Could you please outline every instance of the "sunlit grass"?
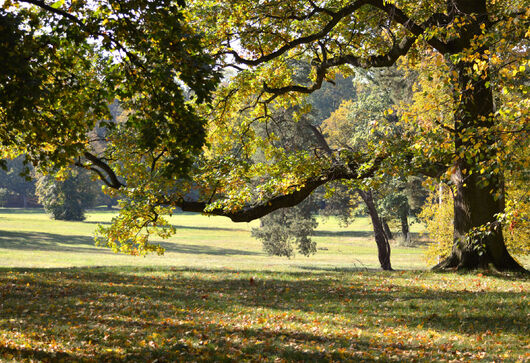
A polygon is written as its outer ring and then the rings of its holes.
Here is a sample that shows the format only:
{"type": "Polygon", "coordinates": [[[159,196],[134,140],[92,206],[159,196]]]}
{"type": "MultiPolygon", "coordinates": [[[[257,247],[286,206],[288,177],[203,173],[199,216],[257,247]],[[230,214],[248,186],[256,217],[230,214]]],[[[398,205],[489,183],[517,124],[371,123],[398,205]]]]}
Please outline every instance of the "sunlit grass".
{"type": "Polygon", "coordinates": [[[92,236],[96,222],[109,222],[112,212],[91,213],[86,223],[52,221],[40,211],[0,210],[0,280],[0,361],[68,361],[85,362],[130,361],[144,362],[203,361],[503,361],[530,361],[528,278],[485,276],[481,274],[435,274],[421,269],[426,268],[420,248],[392,248],[393,265],[402,271],[384,272],[379,270],[368,219],[360,219],[346,229],[341,229],[335,219],[322,222],[316,235],[319,250],[315,256],[289,259],[267,256],[262,252],[260,243],[250,237],[250,228],[256,224],[234,224],[227,219],[185,214],[176,215],[171,222],[178,227],[177,235],[164,243],[168,253],[163,256],[138,257],[118,255],[94,246],[92,236]]]}
{"type": "MultiPolygon", "coordinates": [[[[248,269],[306,269],[310,267],[331,268],[343,268],[358,267],[375,268],[379,266],[376,247],[368,218],[358,218],[353,225],[341,229],[336,219],[322,219],[314,239],[317,243],[318,253],[310,257],[298,255],[291,259],[267,256],[262,250],[261,243],[250,236],[250,228],[258,226],[259,222],[245,223],[234,223],[223,217],[208,217],[195,214],[176,214],[170,221],[178,228],[175,236],[165,241],[158,241],[167,249],[164,256],[153,255],[143,258],[115,254],[108,250],[94,246],[93,235],[96,224],[109,222],[114,213],[103,211],[89,213],[86,222],[76,222],[54,221],[41,211],[0,210],[0,265],[8,267],[54,267],[131,265],[140,266],[237,267],[248,269]]],[[[418,248],[402,248],[395,246],[392,252],[392,260],[394,268],[423,269],[428,267],[422,257],[422,250],[418,248]]],[[[421,231],[421,226],[415,224],[415,232],[421,231]]]]}

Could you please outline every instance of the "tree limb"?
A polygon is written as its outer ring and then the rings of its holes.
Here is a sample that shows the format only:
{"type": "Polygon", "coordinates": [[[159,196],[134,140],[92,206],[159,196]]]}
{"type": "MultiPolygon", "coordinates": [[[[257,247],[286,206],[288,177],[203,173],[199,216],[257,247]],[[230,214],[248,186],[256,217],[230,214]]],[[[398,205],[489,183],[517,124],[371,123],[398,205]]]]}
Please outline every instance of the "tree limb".
{"type": "MultiPolygon", "coordinates": [[[[314,42],[330,33],[341,20],[350,15],[365,5],[369,5],[385,12],[390,18],[390,20],[396,21],[413,34],[414,40],[425,32],[426,28],[430,26],[444,26],[452,19],[448,15],[437,13],[433,14],[429,19],[420,25],[415,22],[409,17],[399,8],[389,2],[382,0],[358,0],[346,6],[335,12],[329,11],[325,13],[331,16],[331,20],[324,25],[321,30],[315,33],[286,42],[283,46],[268,54],[266,54],[254,59],[249,59],[241,57],[237,51],[232,50],[225,53],[232,55],[237,63],[253,66],[260,65],[280,56],[297,46],[314,42]]],[[[427,40],[427,43],[442,53],[448,52],[450,47],[446,43],[434,37],[427,40]]],[[[324,12],[324,9],[318,8],[319,12],[324,12]]]]}
{"type": "Polygon", "coordinates": [[[278,209],[290,207],[297,205],[310,195],[316,188],[333,180],[360,180],[372,176],[378,169],[385,156],[375,158],[372,166],[361,173],[357,172],[358,166],[353,172],[341,167],[334,168],[327,171],[318,176],[308,179],[303,185],[293,185],[291,193],[277,196],[262,202],[233,211],[227,210],[221,207],[218,208],[208,209],[208,203],[199,201],[188,201],[182,198],[175,201],[167,201],[160,204],[169,204],[180,208],[184,211],[204,213],[210,215],[216,215],[229,217],[233,222],[248,222],[262,217],[278,209]]]}
{"type": "Polygon", "coordinates": [[[87,168],[96,172],[100,177],[103,182],[110,187],[117,189],[122,188],[120,187],[126,186],[120,181],[115,173],[109,165],[96,156],[86,151],[83,156],[93,164],[88,166],[78,163],[76,165],[87,168]],[[102,174],[105,173],[108,177],[108,179],[102,174]],[[98,167],[99,169],[94,168],[94,166],[98,167]]]}

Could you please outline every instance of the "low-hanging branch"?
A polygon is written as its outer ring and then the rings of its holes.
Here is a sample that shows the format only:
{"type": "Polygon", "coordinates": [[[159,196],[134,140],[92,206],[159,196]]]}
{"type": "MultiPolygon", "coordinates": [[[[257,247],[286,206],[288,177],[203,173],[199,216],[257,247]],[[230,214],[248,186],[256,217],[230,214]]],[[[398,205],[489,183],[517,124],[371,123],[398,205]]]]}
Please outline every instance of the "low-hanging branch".
{"type": "Polygon", "coordinates": [[[346,167],[340,166],[330,169],[315,177],[310,178],[302,184],[290,186],[291,193],[279,195],[253,205],[249,205],[233,211],[221,207],[215,208],[208,208],[208,202],[186,200],[182,198],[175,200],[169,200],[163,201],[159,204],[170,205],[181,208],[183,211],[204,213],[210,215],[226,216],[235,222],[249,222],[253,220],[258,219],[278,209],[291,207],[297,205],[310,195],[316,188],[334,180],[361,180],[373,176],[386,156],[378,156],[373,161],[371,166],[365,170],[359,171],[360,165],[355,163],[351,163],[346,167]]]}

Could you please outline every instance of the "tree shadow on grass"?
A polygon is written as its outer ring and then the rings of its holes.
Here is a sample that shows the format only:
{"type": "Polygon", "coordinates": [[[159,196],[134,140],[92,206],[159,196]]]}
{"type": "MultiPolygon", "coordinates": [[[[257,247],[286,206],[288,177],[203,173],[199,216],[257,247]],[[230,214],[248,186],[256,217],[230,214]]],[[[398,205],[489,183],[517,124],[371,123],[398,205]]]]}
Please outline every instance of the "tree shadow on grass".
{"type": "Polygon", "coordinates": [[[215,227],[199,226],[191,226],[177,225],[173,225],[177,230],[181,229],[190,230],[196,230],[217,231],[235,232],[234,231],[248,232],[248,230],[247,229],[237,228],[215,227]]]}
{"type": "Polygon", "coordinates": [[[343,231],[335,231],[321,230],[317,230],[312,232],[312,236],[319,237],[344,237],[363,238],[367,238],[373,236],[373,231],[357,231],[353,230],[343,231]]]}
{"type": "MultiPolygon", "coordinates": [[[[192,231],[198,230],[211,231],[234,232],[248,232],[248,229],[236,228],[215,227],[201,226],[193,226],[177,225],[173,225],[173,227],[177,229],[177,234],[179,229],[180,230],[194,230],[192,231]]],[[[112,223],[108,221],[85,221],[82,223],[93,224],[109,225],[112,223]]]]}
{"type": "MultiPolygon", "coordinates": [[[[40,232],[22,232],[4,231],[0,230],[0,249],[42,251],[55,251],[85,253],[110,254],[114,254],[114,252],[106,248],[96,248],[93,237],[74,235],[63,235],[40,232]]],[[[168,252],[187,254],[200,254],[220,256],[239,255],[261,255],[261,253],[249,251],[200,245],[194,245],[165,242],[158,243],[168,252]]]]}
{"type": "Polygon", "coordinates": [[[358,261],[352,261],[352,267],[335,267],[303,265],[297,265],[296,267],[303,270],[318,272],[347,272],[356,273],[366,271],[379,272],[383,271],[379,268],[372,268],[366,267],[358,261]]]}
{"type": "Polygon", "coordinates": [[[21,250],[46,251],[78,252],[101,253],[112,253],[109,250],[96,248],[94,244],[94,239],[88,236],[70,235],[63,235],[41,232],[22,232],[4,231],[0,229],[0,248],[4,249],[21,250]]]}
{"type": "Polygon", "coordinates": [[[0,208],[0,214],[43,214],[45,213],[43,208],[0,208]]]}
{"type": "Polygon", "coordinates": [[[170,252],[186,254],[207,255],[224,256],[237,255],[256,256],[265,254],[258,252],[250,251],[234,249],[208,246],[197,244],[183,244],[171,242],[156,242],[165,249],[166,252],[170,252]]]}
{"type": "Polygon", "coordinates": [[[393,342],[375,338],[368,333],[354,337],[342,335],[358,328],[365,330],[371,328],[395,331],[407,326],[459,334],[486,334],[490,331],[524,335],[527,330],[527,306],[523,305],[522,292],[459,291],[422,286],[421,277],[419,283],[398,285],[399,273],[363,271],[286,272],[215,269],[178,269],[162,267],[148,268],[130,266],[118,269],[104,268],[36,269],[0,270],[0,329],[6,332],[15,331],[47,341],[54,340],[66,346],[84,347],[89,340],[98,348],[79,355],[50,355],[37,349],[8,347],[8,353],[20,359],[38,358],[44,361],[54,361],[55,357],[83,361],[87,356],[96,361],[143,361],[154,359],[161,361],[181,361],[256,360],[258,356],[300,361],[321,361],[328,360],[371,361],[370,355],[383,354],[383,361],[403,360],[399,352],[420,350],[428,355],[436,353],[438,358],[453,359],[453,353],[438,343],[422,347],[399,337],[393,342]],[[329,318],[338,329],[336,333],[323,333],[318,329],[329,318]],[[112,350],[124,347],[128,347],[126,356],[115,355],[112,350]],[[327,347],[326,352],[310,349],[318,345],[327,347]],[[166,337],[168,342],[161,344],[156,337],[166,337]],[[288,328],[290,323],[297,323],[299,328],[288,328]],[[353,274],[359,274],[358,278],[348,278],[353,274]],[[255,280],[248,279],[257,274],[255,280]]]}
{"type": "MultiPolygon", "coordinates": [[[[337,231],[321,230],[317,230],[312,232],[312,236],[319,237],[340,237],[363,238],[373,238],[374,234],[373,231],[346,230],[337,231]]],[[[422,238],[423,234],[416,232],[410,232],[414,247],[424,246],[428,245],[429,241],[422,238]]],[[[401,238],[401,233],[394,233],[394,241],[399,242],[401,238]]]]}

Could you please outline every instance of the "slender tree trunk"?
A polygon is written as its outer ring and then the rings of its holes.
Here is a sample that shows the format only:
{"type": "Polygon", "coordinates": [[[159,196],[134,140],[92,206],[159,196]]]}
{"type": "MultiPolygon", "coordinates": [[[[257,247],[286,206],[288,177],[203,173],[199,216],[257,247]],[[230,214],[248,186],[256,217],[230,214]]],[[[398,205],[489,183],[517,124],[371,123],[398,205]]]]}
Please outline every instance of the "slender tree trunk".
{"type": "Polygon", "coordinates": [[[26,209],[28,205],[28,199],[26,195],[24,193],[22,196],[23,204],[23,208],[26,209]]]}
{"type": "Polygon", "coordinates": [[[385,234],[388,240],[393,240],[394,238],[392,233],[389,227],[387,220],[384,218],[381,219],[384,231],[385,234]]]}
{"type": "Polygon", "coordinates": [[[364,191],[357,188],[357,192],[361,197],[365,203],[369,213],[373,227],[374,231],[374,235],[376,243],[378,250],[378,256],[381,267],[384,270],[392,270],[390,259],[390,245],[384,231],[383,225],[374,204],[372,191],[364,191]]]}
{"type": "Polygon", "coordinates": [[[410,230],[408,221],[407,210],[406,208],[402,208],[401,212],[400,213],[400,217],[402,236],[404,245],[410,245],[411,239],[410,230]]]}
{"type": "MultiPolygon", "coordinates": [[[[461,61],[451,66],[458,76],[453,81],[456,110],[454,116],[454,142],[456,158],[451,178],[455,187],[454,200],[454,243],[451,255],[435,267],[435,269],[467,269],[490,268],[502,271],[525,271],[511,256],[506,249],[502,232],[502,228],[496,220],[496,214],[504,212],[504,184],[502,171],[489,167],[496,156],[496,136],[494,132],[489,132],[496,124],[494,103],[488,68],[479,73],[472,68],[476,63],[468,61],[461,61]],[[486,233],[476,233],[481,231],[486,233]]],[[[454,0],[459,10],[477,15],[477,21],[471,24],[456,45],[464,49],[470,44],[472,39],[481,33],[480,26],[487,26],[486,3],[482,0],[474,2],[454,0]]],[[[479,48],[476,52],[478,58],[487,60],[486,48],[479,48]]]]}

